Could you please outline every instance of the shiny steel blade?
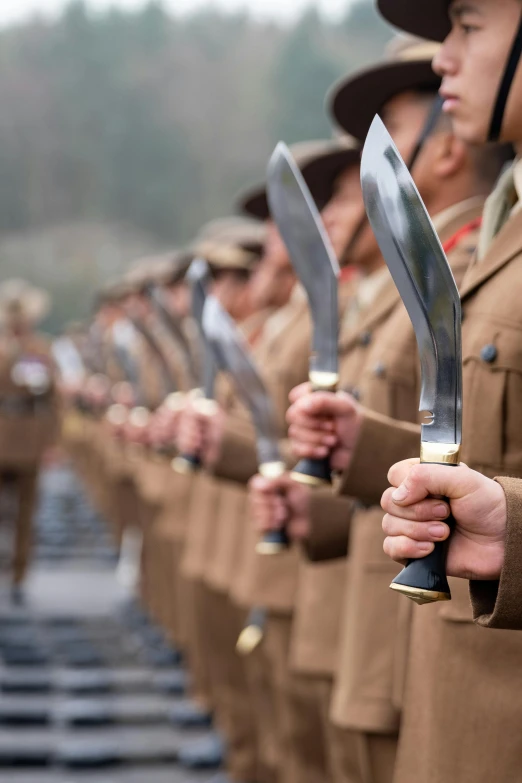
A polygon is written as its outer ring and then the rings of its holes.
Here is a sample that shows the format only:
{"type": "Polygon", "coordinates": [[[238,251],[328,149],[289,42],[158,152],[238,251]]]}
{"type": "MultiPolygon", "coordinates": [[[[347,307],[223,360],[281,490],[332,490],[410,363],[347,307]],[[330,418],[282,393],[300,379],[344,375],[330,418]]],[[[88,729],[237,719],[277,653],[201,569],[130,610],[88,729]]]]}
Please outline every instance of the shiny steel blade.
{"type": "Polygon", "coordinates": [[[227,371],[231,376],[239,396],[251,414],[256,431],[259,464],[281,461],[278,442],[279,434],[274,409],[269,395],[250,354],[248,347],[236,325],[215,297],[208,295],[203,314],[203,327],[218,366],[227,371]]]}
{"type": "Polygon", "coordinates": [[[411,176],[382,121],[376,116],[369,131],[363,151],[361,166],[362,190],[368,216],[382,253],[409,314],[415,331],[421,361],[422,379],[420,410],[432,412],[431,420],[422,425],[422,440],[426,442],[461,444],[462,396],[461,306],[457,287],[439,239],[411,176]]]}
{"type": "Polygon", "coordinates": [[[338,373],[338,331],[339,327],[338,304],[338,289],[339,265],[317,208],[308,187],[287,146],[279,142],[269,162],[267,178],[267,195],[271,213],[289,253],[294,269],[307,293],[314,327],[311,370],[338,373]]]}
{"type": "Polygon", "coordinates": [[[207,289],[210,277],[210,270],[207,262],[198,258],[193,260],[187,272],[186,278],[190,285],[192,294],[191,310],[200,332],[203,349],[201,379],[203,392],[206,399],[214,399],[215,382],[218,369],[213,352],[203,328],[203,313],[207,295],[207,289]]]}

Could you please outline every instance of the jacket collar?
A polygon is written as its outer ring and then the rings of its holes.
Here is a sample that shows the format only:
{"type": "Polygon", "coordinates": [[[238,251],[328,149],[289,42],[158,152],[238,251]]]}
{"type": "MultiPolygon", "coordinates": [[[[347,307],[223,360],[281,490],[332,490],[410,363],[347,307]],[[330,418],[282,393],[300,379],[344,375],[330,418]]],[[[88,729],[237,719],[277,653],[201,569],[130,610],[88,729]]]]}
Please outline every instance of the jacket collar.
{"type": "Polygon", "coordinates": [[[462,285],[461,294],[462,299],[468,296],[522,251],[522,212],[518,212],[510,218],[495,238],[485,257],[479,262],[475,259],[470,267],[462,285]]]}

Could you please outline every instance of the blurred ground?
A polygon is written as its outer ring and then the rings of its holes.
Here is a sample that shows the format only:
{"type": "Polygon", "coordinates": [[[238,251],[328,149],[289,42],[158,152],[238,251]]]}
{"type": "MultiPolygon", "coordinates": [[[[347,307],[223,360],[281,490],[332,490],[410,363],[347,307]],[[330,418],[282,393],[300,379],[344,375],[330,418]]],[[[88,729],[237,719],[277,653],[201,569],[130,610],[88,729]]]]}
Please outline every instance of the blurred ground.
{"type": "MultiPolygon", "coordinates": [[[[37,527],[36,561],[27,586],[25,607],[11,607],[6,577],[0,581],[0,781],[14,783],[120,783],[206,783],[210,776],[182,771],[175,762],[178,747],[206,736],[203,732],[180,732],[169,725],[169,711],[181,697],[171,692],[184,674],[176,653],[133,604],[114,578],[115,558],[104,525],[89,506],[69,469],[55,465],[43,475],[37,527]]],[[[5,523],[0,530],[0,557],[4,562],[9,545],[9,531],[5,523]]]]}

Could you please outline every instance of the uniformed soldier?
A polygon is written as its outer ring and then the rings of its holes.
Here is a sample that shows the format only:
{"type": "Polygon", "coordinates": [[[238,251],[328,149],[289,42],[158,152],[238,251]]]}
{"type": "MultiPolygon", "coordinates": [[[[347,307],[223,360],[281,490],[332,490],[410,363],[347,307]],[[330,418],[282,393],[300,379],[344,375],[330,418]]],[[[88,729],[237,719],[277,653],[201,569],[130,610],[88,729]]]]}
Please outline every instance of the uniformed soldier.
{"type": "MultiPolygon", "coordinates": [[[[319,624],[333,595],[344,591],[340,652],[331,716],[335,729],[331,732],[335,779],[342,781],[392,781],[393,775],[409,623],[409,604],[385,589],[394,575],[382,554],[381,513],[367,489],[372,482],[384,478],[374,457],[387,442],[375,439],[371,425],[383,415],[413,422],[418,417],[417,354],[414,336],[397,291],[386,270],[374,272],[362,280],[355,298],[359,311],[349,308],[341,329],[341,385],[351,396],[318,395],[308,398],[308,388],[294,391],[294,406],[289,410],[290,434],[298,456],[318,456],[313,442],[317,435],[310,426],[321,400],[333,405],[349,399],[354,415],[344,427],[354,453],[349,472],[354,478],[339,489],[355,499],[349,508],[320,492],[309,498],[307,492],[286,482],[270,486],[260,479],[256,480],[256,501],[262,526],[270,525],[270,510],[291,520],[298,538],[303,538],[311,559],[336,558],[349,551],[347,585],[333,564],[323,573],[323,593],[309,591],[308,605],[302,611],[310,629],[319,624]],[[290,490],[287,505],[272,493],[283,488],[290,490]]],[[[436,86],[429,68],[434,47],[418,41],[401,41],[400,48],[395,45],[393,59],[353,77],[339,85],[333,99],[334,117],[347,129],[363,138],[375,113],[379,110],[407,161],[415,155],[414,177],[437,226],[456,276],[461,278],[467,268],[476,239],[484,196],[498,172],[504,157],[497,150],[473,153],[456,140],[446,119],[433,116],[436,86]],[[360,112],[349,111],[356,104],[360,112]]],[[[325,436],[330,446],[335,444],[335,435],[325,436]]],[[[336,462],[339,453],[334,451],[333,467],[343,467],[336,462]]],[[[296,634],[303,633],[296,623],[296,634]]]]}
{"type": "Polygon", "coordinates": [[[49,311],[50,301],[47,293],[22,280],[12,279],[0,285],[0,479],[2,492],[11,492],[15,505],[13,512],[14,539],[12,557],[12,600],[19,604],[23,599],[22,586],[29,565],[32,541],[32,527],[37,491],[39,469],[46,450],[54,441],[58,433],[59,409],[56,387],[56,371],[51,352],[51,343],[34,329],[49,311]]]}
{"type": "MultiPolygon", "coordinates": [[[[237,524],[234,535],[228,534],[228,546],[214,546],[211,551],[220,555],[221,565],[209,562],[207,573],[221,573],[221,590],[227,589],[234,601],[242,610],[242,617],[253,606],[264,607],[267,614],[263,644],[245,660],[256,708],[263,775],[285,779],[295,771],[293,746],[297,743],[307,759],[320,758],[319,764],[324,764],[324,750],[321,737],[313,734],[297,739],[296,715],[309,711],[309,699],[291,673],[288,663],[288,642],[295,596],[297,575],[297,559],[295,551],[274,559],[258,556],[255,551],[256,537],[245,524],[245,510],[243,505],[236,514],[237,524]],[[243,539],[240,550],[236,544],[243,539]]],[[[254,296],[260,308],[277,305],[277,312],[267,320],[260,339],[254,347],[254,355],[275,403],[282,434],[285,430],[284,419],[289,390],[296,378],[307,377],[310,346],[310,331],[307,305],[300,290],[285,304],[295,280],[286,251],[273,225],[269,224],[269,237],[265,256],[253,281],[254,296]]],[[[358,152],[355,146],[344,141],[309,143],[293,149],[303,174],[322,209],[335,191],[338,204],[343,202],[346,193],[338,186],[344,172],[358,163],[358,152]]],[[[257,462],[254,435],[243,414],[228,419],[221,435],[220,457],[213,467],[215,474],[243,485],[256,469],[257,462]]],[[[267,219],[268,209],[264,189],[258,189],[244,198],[243,203],[250,212],[267,219]]],[[[354,229],[359,224],[363,209],[360,201],[355,211],[348,207],[354,229]]],[[[336,250],[344,250],[346,226],[342,225],[335,238],[336,250]]],[[[358,183],[358,167],[352,177],[358,183]]],[[[191,445],[194,449],[201,441],[192,441],[191,445]]],[[[232,530],[228,513],[228,530],[232,530]]]]}
{"type": "MultiPolygon", "coordinates": [[[[522,687],[519,664],[522,642],[519,635],[505,631],[491,631],[475,626],[467,590],[455,584],[454,600],[444,607],[430,606],[415,612],[404,725],[395,780],[437,783],[453,779],[516,781],[520,774],[520,742],[514,727],[520,722],[522,687]]],[[[501,178],[486,205],[478,252],[461,289],[463,312],[463,461],[488,477],[522,475],[519,415],[521,362],[519,352],[522,323],[518,300],[522,260],[519,161],[501,178]]],[[[378,4],[387,19],[415,33],[424,30],[444,42],[433,66],[443,79],[441,91],[445,112],[451,117],[457,134],[470,143],[480,143],[493,138],[511,142],[520,151],[521,82],[519,63],[521,41],[521,6],[519,0],[472,0],[468,2],[426,2],[422,4],[383,0],[378,4]]]]}

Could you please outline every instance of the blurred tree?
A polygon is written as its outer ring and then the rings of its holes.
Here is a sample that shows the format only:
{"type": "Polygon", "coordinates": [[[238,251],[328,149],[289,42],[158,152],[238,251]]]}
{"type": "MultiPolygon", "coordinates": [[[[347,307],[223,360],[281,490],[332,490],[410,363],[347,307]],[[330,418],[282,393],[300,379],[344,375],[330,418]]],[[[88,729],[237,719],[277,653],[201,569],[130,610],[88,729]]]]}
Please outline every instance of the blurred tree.
{"type": "Polygon", "coordinates": [[[22,272],[39,283],[48,282],[59,305],[51,326],[87,310],[86,296],[105,276],[116,274],[133,255],[189,241],[204,221],[230,213],[238,190],[263,177],[269,154],[279,137],[289,142],[331,134],[331,127],[323,107],[326,91],[339,76],[379,55],[391,32],[378,18],[370,0],[357,0],[339,25],[328,24],[312,8],[292,28],[257,22],[244,13],[224,14],[209,8],[181,18],[168,13],[160,0],[151,0],[138,11],[111,10],[95,13],[87,0],[72,0],[57,21],[34,20],[0,32],[0,277],[22,272]],[[74,252],[76,241],[89,251],[74,252]]]}

